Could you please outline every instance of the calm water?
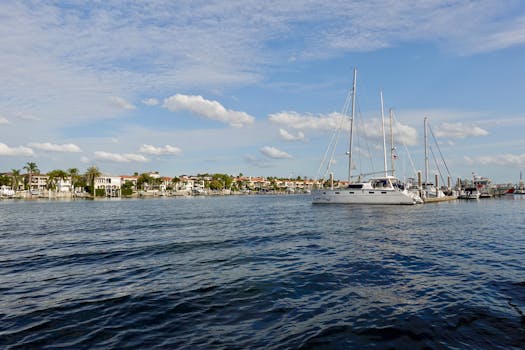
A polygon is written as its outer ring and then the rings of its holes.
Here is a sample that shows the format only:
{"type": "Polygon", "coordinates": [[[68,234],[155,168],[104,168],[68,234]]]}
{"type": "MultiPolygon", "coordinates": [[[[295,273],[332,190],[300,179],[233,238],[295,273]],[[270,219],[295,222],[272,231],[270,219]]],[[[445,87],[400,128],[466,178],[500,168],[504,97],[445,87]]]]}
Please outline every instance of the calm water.
{"type": "Polygon", "coordinates": [[[308,196],[234,196],[230,197],[100,201],[0,201],[0,348],[81,348],[252,349],[366,349],[370,348],[437,349],[525,349],[525,198],[515,197],[473,202],[460,201],[420,206],[312,206],[308,196]]]}

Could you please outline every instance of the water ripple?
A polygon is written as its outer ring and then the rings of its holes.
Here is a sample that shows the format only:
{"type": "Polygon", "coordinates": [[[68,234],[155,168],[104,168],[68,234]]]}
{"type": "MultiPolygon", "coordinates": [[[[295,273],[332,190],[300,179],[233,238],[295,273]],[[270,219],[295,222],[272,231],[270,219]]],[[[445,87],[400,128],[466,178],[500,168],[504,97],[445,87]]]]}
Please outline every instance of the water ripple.
{"type": "Polygon", "coordinates": [[[42,202],[1,201],[0,208],[1,217],[10,218],[0,231],[0,347],[8,349],[29,348],[212,349],[390,349],[394,348],[445,349],[522,349],[525,342],[525,273],[523,269],[523,252],[525,248],[524,200],[497,200],[473,202],[453,202],[413,207],[312,206],[307,196],[253,196],[234,197],[149,200],[42,202]]]}

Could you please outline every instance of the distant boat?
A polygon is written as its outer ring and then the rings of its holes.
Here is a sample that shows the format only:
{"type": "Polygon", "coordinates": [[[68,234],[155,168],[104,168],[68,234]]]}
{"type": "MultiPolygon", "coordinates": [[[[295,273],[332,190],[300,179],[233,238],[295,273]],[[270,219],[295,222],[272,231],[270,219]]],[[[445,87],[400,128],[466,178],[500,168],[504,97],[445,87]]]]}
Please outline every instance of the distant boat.
{"type": "Polygon", "coordinates": [[[476,200],[481,198],[480,197],[481,194],[476,187],[467,187],[461,191],[458,197],[458,199],[468,199],[468,200],[472,199],[476,200]]]}
{"type": "MultiPolygon", "coordinates": [[[[372,178],[366,181],[362,181],[360,176],[357,182],[351,182],[352,156],[352,144],[355,115],[356,79],[358,70],[354,69],[353,84],[351,103],[350,131],[348,156],[349,160],[348,174],[349,184],[343,188],[334,188],[333,183],[333,175],[330,176],[330,189],[325,189],[321,188],[312,190],[312,204],[379,204],[400,205],[402,204],[411,205],[423,203],[421,199],[416,193],[409,192],[401,181],[394,176],[388,176],[386,157],[386,144],[383,113],[383,100],[381,96],[383,145],[384,157],[384,175],[372,178]]],[[[330,159],[328,166],[333,162],[330,159]]]]}
{"type": "Polygon", "coordinates": [[[480,198],[490,198],[494,196],[496,191],[496,186],[493,185],[491,179],[473,174],[473,184],[477,189],[480,193],[480,198]]]}
{"type": "MultiPolygon", "coordinates": [[[[439,153],[442,157],[442,161],[448,173],[448,168],[439,148],[439,145],[433,134],[432,130],[428,124],[428,118],[424,116],[424,145],[425,181],[426,182],[422,183],[421,194],[424,202],[437,202],[451,200],[458,198],[451,190],[450,188],[446,189],[447,194],[441,189],[437,185],[438,178],[436,174],[436,185],[430,182],[428,177],[429,175],[429,162],[428,151],[429,147],[428,140],[428,132],[430,128],[431,134],[434,138],[435,145],[438,147],[439,153]]],[[[450,171],[449,173],[449,187],[450,185],[450,171]]],[[[438,164],[436,160],[436,167],[438,164]]]]}
{"type": "Polygon", "coordinates": [[[516,194],[520,195],[525,194],[525,185],[522,177],[522,173],[520,170],[520,178],[519,183],[515,191],[514,190],[514,194],[516,194]]]}

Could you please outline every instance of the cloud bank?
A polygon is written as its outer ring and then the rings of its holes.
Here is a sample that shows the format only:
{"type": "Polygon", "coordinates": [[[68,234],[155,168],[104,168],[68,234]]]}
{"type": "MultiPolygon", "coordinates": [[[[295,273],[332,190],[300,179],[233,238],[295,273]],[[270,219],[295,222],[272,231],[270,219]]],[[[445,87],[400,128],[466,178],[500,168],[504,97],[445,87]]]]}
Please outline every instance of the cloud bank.
{"type": "Polygon", "coordinates": [[[253,123],[255,119],[254,117],[244,112],[229,110],[224,107],[218,102],[205,99],[201,96],[196,96],[177,94],[164,100],[164,107],[173,112],[184,110],[205,118],[222,122],[234,127],[241,127],[253,123]]]}
{"type": "Polygon", "coordinates": [[[274,147],[269,146],[265,146],[260,149],[260,152],[264,155],[270,158],[275,159],[286,159],[293,158],[291,155],[274,147]]]}
{"type": "Polygon", "coordinates": [[[126,110],[133,110],[137,108],[132,104],[126,101],[124,98],[116,96],[112,96],[109,100],[112,105],[118,108],[126,110]]]}
{"type": "Polygon", "coordinates": [[[95,151],[94,154],[94,158],[101,161],[106,161],[122,163],[137,162],[148,162],[149,160],[145,156],[138,154],[125,153],[125,154],[105,152],[106,151],[95,151]]]}
{"type": "Polygon", "coordinates": [[[157,99],[153,98],[147,98],[149,99],[142,100],[142,103],[148,106],[155,106],[159,104],[159,101],[157,99]]]}
{"type": "MultiPolygon", "coordinates": [[[[309,114],[301,114],[291,111],[286,111],[268,115],[269,122],[300,130],[329,131],[334,131],[338,129],[349,130],[350,126],[349,118],[339,113],[334,113],[316,116],[309,114]]],[[[415,128],[398,122],[393,123],[393,133],[396,143],[403,143],[410,146],[417,144],[417,132],[415,128]]],[[[357,130],[357,126],[355,126],[356,131],[371,139],[382,139],[382,131],[379,121],[368,120],[365,122],[360,123],[361,129],[357,130]]],[[[282,139],[299,139],[305,135],[301,133],[295,136],[288,134],[285,129],[280,129],[280,135],[282,139]]]]}
{"type": "Polygon", "coordinates": [[[28,146],[45,151],[54,152],[72,153],[76,153],[81,152],[81,151],[80,147],[74,144],[54,144],[47,142],[45,143],[29,143],[28,146]]]}
{"type": "Polygon", "coordinates": [[[451,138],[459,139],[464,138],[470,137],[485,136],[490,133],[486,130],[471,124],[455,123],[442,123],[435,131],[436,137],[451,138]]]}
{"type": "Polygon", "coordinates": [[[0,143],[0,156],[29,156],[33,157],[35,155],[33,150],[30,148],[22,146],[16,147],[11,147],[3,143],[0,143]]]}
{"type": "Polygon", "coordinates": [[[305,137],[304,133],[300,131],[295,135],[291,134],[291,133],[284,129],[280,128],[279,131],[280,138],[286,141],[302,141],[306,138],[305,137]]]}
{"type": "Polygon", "coordinates": [[[170,145],[166,145],[163,147],[156,147],[152,145],[145,144],[140,147],[140,152],[145,154],[156,155],[179,155],[183,152],[180,148],[174,147],[170,145]]]}
{"type": "Polygon", "coordinates": [[[302,114],[292,111],[285,111],[272,114],[268,116],[270,122],[296,129],[305,130],[319,130],[332,131],[342,126],[349,127],[349,123],[348,118],[339,113],[333,113],[326,115],[315,116],[310,114],[302,114]]]}

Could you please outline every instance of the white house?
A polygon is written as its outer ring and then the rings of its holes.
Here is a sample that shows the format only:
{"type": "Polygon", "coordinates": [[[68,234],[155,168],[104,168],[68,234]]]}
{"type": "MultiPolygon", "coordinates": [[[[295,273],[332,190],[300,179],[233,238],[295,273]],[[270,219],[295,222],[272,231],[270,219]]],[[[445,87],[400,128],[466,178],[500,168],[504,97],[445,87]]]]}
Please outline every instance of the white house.
{"type": "Polygon", "coordinates": [[[43,191],[47,189],[49,177],[47,175],[37,174],[32,174],[31,179],[30,190],[35,191],[43,191]]]}
{"type": "Polygon", "coordinates": [[[71,179],[69,178],[65,179],[57,179],[56,186],[57,193],[58,192],[71,192],[72,188],[71,183],[71,179]]]}
{"type": "Polygon", "coordinates": [[[109,197],[121,197],[121,183],[122,185],[121,177],[119,176],[102,175],[95,178],[95,190],[101,189],[105,189],[105,195],[109,197]]]}

